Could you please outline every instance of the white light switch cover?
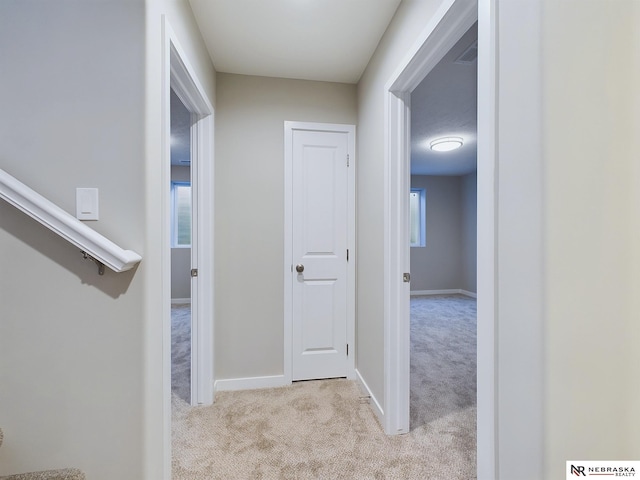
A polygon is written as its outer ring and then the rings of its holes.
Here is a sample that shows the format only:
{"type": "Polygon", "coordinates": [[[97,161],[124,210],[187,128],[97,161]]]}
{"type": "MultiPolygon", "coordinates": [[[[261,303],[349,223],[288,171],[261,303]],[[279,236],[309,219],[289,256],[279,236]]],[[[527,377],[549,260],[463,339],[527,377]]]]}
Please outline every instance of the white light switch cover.
{"type": "Polygon", "coordinates": [[[80,220],[99,220],[98,195],[98,188],[76,188],[76,217],[80,220]]]}

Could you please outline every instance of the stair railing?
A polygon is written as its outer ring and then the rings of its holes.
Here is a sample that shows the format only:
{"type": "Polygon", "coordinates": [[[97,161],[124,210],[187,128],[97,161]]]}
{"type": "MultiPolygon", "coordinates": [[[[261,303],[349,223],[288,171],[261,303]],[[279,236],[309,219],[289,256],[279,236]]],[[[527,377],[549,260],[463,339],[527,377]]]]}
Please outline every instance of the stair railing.
{"type": "Polygon", "coordinates": [[[92,229],[58,206],[30,188],[0,168],[0,198],[17,208],[80,249],[84,258],[94,261],[98,266],[99,275],[103,275],[105,265],[116,272],[123,272],[131,269],[142,260],[141,256],[133,251],[123,249],[99,233],[92,229]]]}

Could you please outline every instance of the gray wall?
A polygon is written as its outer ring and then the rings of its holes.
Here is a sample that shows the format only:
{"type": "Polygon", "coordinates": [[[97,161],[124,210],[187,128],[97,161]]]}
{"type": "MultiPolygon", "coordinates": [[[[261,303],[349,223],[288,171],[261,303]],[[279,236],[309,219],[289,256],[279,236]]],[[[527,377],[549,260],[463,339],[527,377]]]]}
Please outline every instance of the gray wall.
{"type": "MultiPolygon", "coordinates": [[[[191,278],[190,274],[191,268],[191,248],[171,248],[171,299],[186,299],[191,297],[191,278]]],[[[190,168],[186,166],[177,166],[171,165],[171,177],[172,181],[190,181],[190,168]]]]}
{"type": "Polygon", "coordinates": [[[461,192],[462,198],[461,202],[462,214],[461,222],[462,224],[462,252],[461,256],[462,266],[462,279],[461,288],[469,292],[477,292],[477,173],[474,172],[461,177],[461,192]]]}
{"type": "Polygon", "coordinates": [[[182,300],[191,298],[191,278],[190,274],[191,270],[191,248],[171,248],[171,296],[172,300],[182,300]]]}
{"type": "Polygon", "coordinates": [[[411,188],[424,188],[426,192],[426,245],[422,247],[411,247],[411,291],[459,289],[476,293],[476,233],[477,201],[476,174],[472,173],[464,176],[435,176],[411,175],[411,188]]]}
{"type": "Polygon", "coordinates": [[[462,289],[462,256],[463,252],[462,243],[462,209],[461,176],[435,176],[411,175],[411,188],[422,188],[426,190],[426,243],[424,247],[411,247],[411,291],[451,289],[462,289]]]}
{"type": "Polygon", "coordinates": [[[355,124],[357,112],[356,89],[354,85],[223,74],[217,76],[216,150],[216,227],[215,242],[216,264],[216,300],[215,353],[216,379],[225,379],[283,374],[284,271],[283,244],[284,213],[284,120],[298,121],[355,124]]]}
{"type": "Polygon", "coordinates": [[[0,421],[6,438],[0,452],[0,475],[55,467],[78,466],[93,480],[143,478],[143,393],[144,377],[142,353],[144,335],[143,308],[145,240],[144,167],[144,38],[145,10],[143,1],[88,2],[79,0],[42,1],[8,0],[0,2],[0,62],[3,66],[0,93],[0,167],[66,210],[75,214],[75,187],[99,187],[100,220],[86,223],[124,248],[142,253],[143,261],[137,270],[117,274],[107,268],[104,276],[99,276],[94,262],[82,260],[79,250],[4,202],[0,202],[0,421]]]}

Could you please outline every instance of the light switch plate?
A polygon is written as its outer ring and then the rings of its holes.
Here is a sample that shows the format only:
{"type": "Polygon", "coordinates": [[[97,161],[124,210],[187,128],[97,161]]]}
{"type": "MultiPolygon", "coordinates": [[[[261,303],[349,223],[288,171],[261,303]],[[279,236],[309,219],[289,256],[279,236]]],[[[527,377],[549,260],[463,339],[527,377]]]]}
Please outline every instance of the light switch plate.
{"type": "Polygon", "coordinates": [[[99,213],[98,188],[76,188],[76,217],[80,220],[99,220],[99,213]]]}

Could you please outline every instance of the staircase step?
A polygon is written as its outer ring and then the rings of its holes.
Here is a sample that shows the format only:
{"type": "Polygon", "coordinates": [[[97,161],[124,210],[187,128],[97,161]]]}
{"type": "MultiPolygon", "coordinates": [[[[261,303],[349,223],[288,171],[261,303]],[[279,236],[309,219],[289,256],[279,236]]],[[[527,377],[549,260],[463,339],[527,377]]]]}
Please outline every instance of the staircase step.
{"type": "Polygon", "coordinates": [[[24,473],[6,476],[0,476],[0,480],[86,480],[86,476],[80,470],[73,468],[69,469],[64,469],[41,471],[40,472],[24,473]]]}
{"type": "MultiPolygon", "coordinates": [[[[74,468],[69,468],[63,469],[41,471],[37,472],[16,474],[7,476],[0,476],[0,480],[86,480],[85,474],[79,470],[74,468]]],[[[3,432],[0,427],[0,447],[3,442],[3,432]]]]}

